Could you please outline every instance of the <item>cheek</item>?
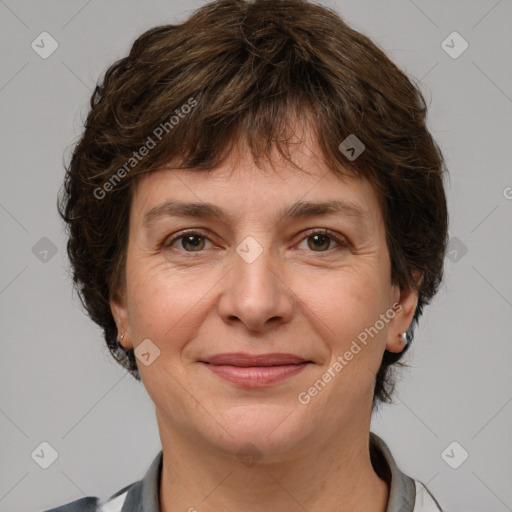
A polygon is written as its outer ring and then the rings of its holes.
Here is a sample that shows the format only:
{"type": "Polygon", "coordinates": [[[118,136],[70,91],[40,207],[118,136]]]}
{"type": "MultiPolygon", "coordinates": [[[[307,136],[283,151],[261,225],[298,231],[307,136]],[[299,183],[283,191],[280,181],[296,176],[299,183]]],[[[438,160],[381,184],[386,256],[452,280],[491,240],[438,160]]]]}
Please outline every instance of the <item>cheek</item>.
{"type": "Polygon", "coordinates": [[[143,263],[136,267],[136,263],[129,269],[128,289],[130,321],[133,331],[135,345],[144,339],[148,338],[154,340],[158,345],[160,349],[165,351],[177,349],[186,341],[187,333],[193,324],[197,325],[197,315],[201,313],[201,299],[209,289],[204,279],[192,279],[175,272],[171,273],[162,266],[144,268],[143,263]]]}
{"type": "Polygon", "coordinates": [[[381,363],[387,337],[388,323],[380,319],[389,306],[388,299],[389,291],[385,280],[374,272],[357,272],[352,269],[333,279],[317,282],[318,286],[313,294],[310,287],[309,305],[311,310],[310,319],[316,325],[316,329],[324,341],[327,357],[324,363],[323,372],[330,368],[336,377],[332,380],[340,385],[333,385],[344,393],[349,389],[356,394],[361,393],[366,388],[373,385],[373,381],[381,363]]]}
{"type": "Polygon", "coordinates": [[[312,390],[316,407],[327,423],[332,420],[333,424],[338,424],[340,411],[354,411],[360,403],[370,400],[372,395],[376,376],[381,363],[387,337],[388,324],[381,325],[381,316],[388,307],[384,291],[372,280],[350,280],[345,277],[334,282],[317,301],[315,313],[310,316],[323,340],[326,357],[315,378],[311,380],[303,391],[312,390]]]}
{"type": "Polygon", "coordinates": [[[337,339],[345,342],[357,335],[360,331],[374,324],[380,314],[385,312],[388,302],[389,291],[376,273],[367,273],[350,270],[334,279],[326,279],[322,286],[316,287],[315,296],[311,298],[311,303],[332,330],[337,339]]]}

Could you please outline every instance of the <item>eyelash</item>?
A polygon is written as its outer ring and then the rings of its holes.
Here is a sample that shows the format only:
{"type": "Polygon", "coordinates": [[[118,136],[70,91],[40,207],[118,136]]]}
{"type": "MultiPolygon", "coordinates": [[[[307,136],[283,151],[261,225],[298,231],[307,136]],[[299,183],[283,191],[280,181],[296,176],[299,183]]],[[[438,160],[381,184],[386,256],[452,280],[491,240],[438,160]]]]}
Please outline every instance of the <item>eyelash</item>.
{"type": "MultiPolygon", "coordinates": [[[[314,229],[306,232],[299,242],[299,243],[315,235],[322,235],[326,236],[337,244],[338,244],[338,247],[321,251],[311,251],[309,252],[330,253],[334,250],[347,249],[349,246],[348,242],[339,238],[334,232],[326,229],[314,229]]],[[[187,236],[198,235],[210,241],[211,241],[207,235],[207,234],[199,230],[189,230],[180,232],[175,236],[170,239],[164,239],[163,248],[167,248],[172,249],[172,244],[177,241],[187,236]]],[[[183,253],[191,254],[204,252],[204,250],[196,251],[187,251],[183,249],[176,249],[183,253]]]]}

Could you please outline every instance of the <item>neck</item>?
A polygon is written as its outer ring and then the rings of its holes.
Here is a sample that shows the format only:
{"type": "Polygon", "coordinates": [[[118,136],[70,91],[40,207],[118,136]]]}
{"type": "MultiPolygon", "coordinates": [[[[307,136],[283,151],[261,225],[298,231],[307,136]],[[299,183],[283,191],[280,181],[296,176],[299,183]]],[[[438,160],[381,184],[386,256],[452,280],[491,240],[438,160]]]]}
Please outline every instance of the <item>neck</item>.
{"type": "Polygon", "coordinates": [[[367,429],[355,429],[351,432],[338,433],[335,439],[329,439],[308,444],[307,450],[298,450],[283,460],[265,462],[266,456],[252,467],[242,464],[237,458],[215,449],[208,445],[202,445],[200,440],[183,436],[178,433],[160,429],[164,454],[159,495],[161,512],[191,511],[210,512],[222,510],[226,512],[243,510],[249,512],[268,512],[268,510],[322,512],[334,511],[339,512],[386,512],[389,495],[388,485],[378,477],[371,463],[369,449],[369,421],[367,429]]]}

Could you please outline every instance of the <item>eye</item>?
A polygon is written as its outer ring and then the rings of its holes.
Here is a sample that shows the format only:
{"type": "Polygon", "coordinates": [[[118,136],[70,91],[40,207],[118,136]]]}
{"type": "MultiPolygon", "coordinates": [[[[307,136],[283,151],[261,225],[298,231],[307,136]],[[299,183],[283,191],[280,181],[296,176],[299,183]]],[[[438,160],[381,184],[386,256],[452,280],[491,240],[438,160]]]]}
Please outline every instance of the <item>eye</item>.
{"type": "Polygon", "coordinates": [[[171,247],[175,245],[175,243],[181,241],[178,247],[174,247],[179,250],[182,249],[187,252],[198,252],[202,251],[205,247],[206,241],[209,240],[205,234],[201,232],[195,231],[191,231],[187,232],[182,232],[165,242],[164,245],[165,248],[171,247]]]}
{"type": "Polygon", "coordinates": [[[342,240],[337,236],[328,230],[323,229],[321,230],[310,231],[302,241],[301,243],[307,242],[307,248],[315,252],[325,252],[329,250],[333,242],[340,248],[348,248],[348,243],[342,240]]]}
{"type": "MultiPolygon", "coordinates": [[[[338,248],[348,248],[348,243],[330,231],[325,229],[309,231],[300,243],[306,242],[307,248],[315,252],[326,252],[338,248]],[[331,248],[334,243],[335,247],[331,248]]],[[[206,243],[211,241],[204,232],[197,231],[180,232],[175,236],[164,242],[163,247],[168,248],[173,247],[178,250],[183,250],[186,252],[201,252],[205,247],[206,243]]]]}

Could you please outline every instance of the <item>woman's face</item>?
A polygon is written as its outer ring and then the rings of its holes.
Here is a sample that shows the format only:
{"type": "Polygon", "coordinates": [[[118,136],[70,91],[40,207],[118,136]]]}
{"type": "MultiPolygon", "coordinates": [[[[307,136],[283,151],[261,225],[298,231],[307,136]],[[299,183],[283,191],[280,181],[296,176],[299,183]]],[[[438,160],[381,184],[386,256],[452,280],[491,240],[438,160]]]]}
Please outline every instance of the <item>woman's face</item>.
{"type": "Polygon", "coordinates": [[[399,334],[409,328],[417,297],[392,285],[385,229],[378,199],[370,183],[360,178],[340,179],[305,147],[291,154],[307,173],[303,173],[281,158],[273,167],[257,168],[249,151],[240,161],[230,160],[214,171],[160,170],[143,178],[136,188],[131,208],[125,291],[110,303],[120,332],[127,331],[122,345],[135,348],[140,376],[156,408],[161,436],[181,437],[234,454],[248,442],[263,454],[273,458],[332,440],[342,432],[368,432],[375,377],[385,348],[396,353],[404,348],[399,334]],[[330,212],[323,204],[332,203],[330,212]]]}

